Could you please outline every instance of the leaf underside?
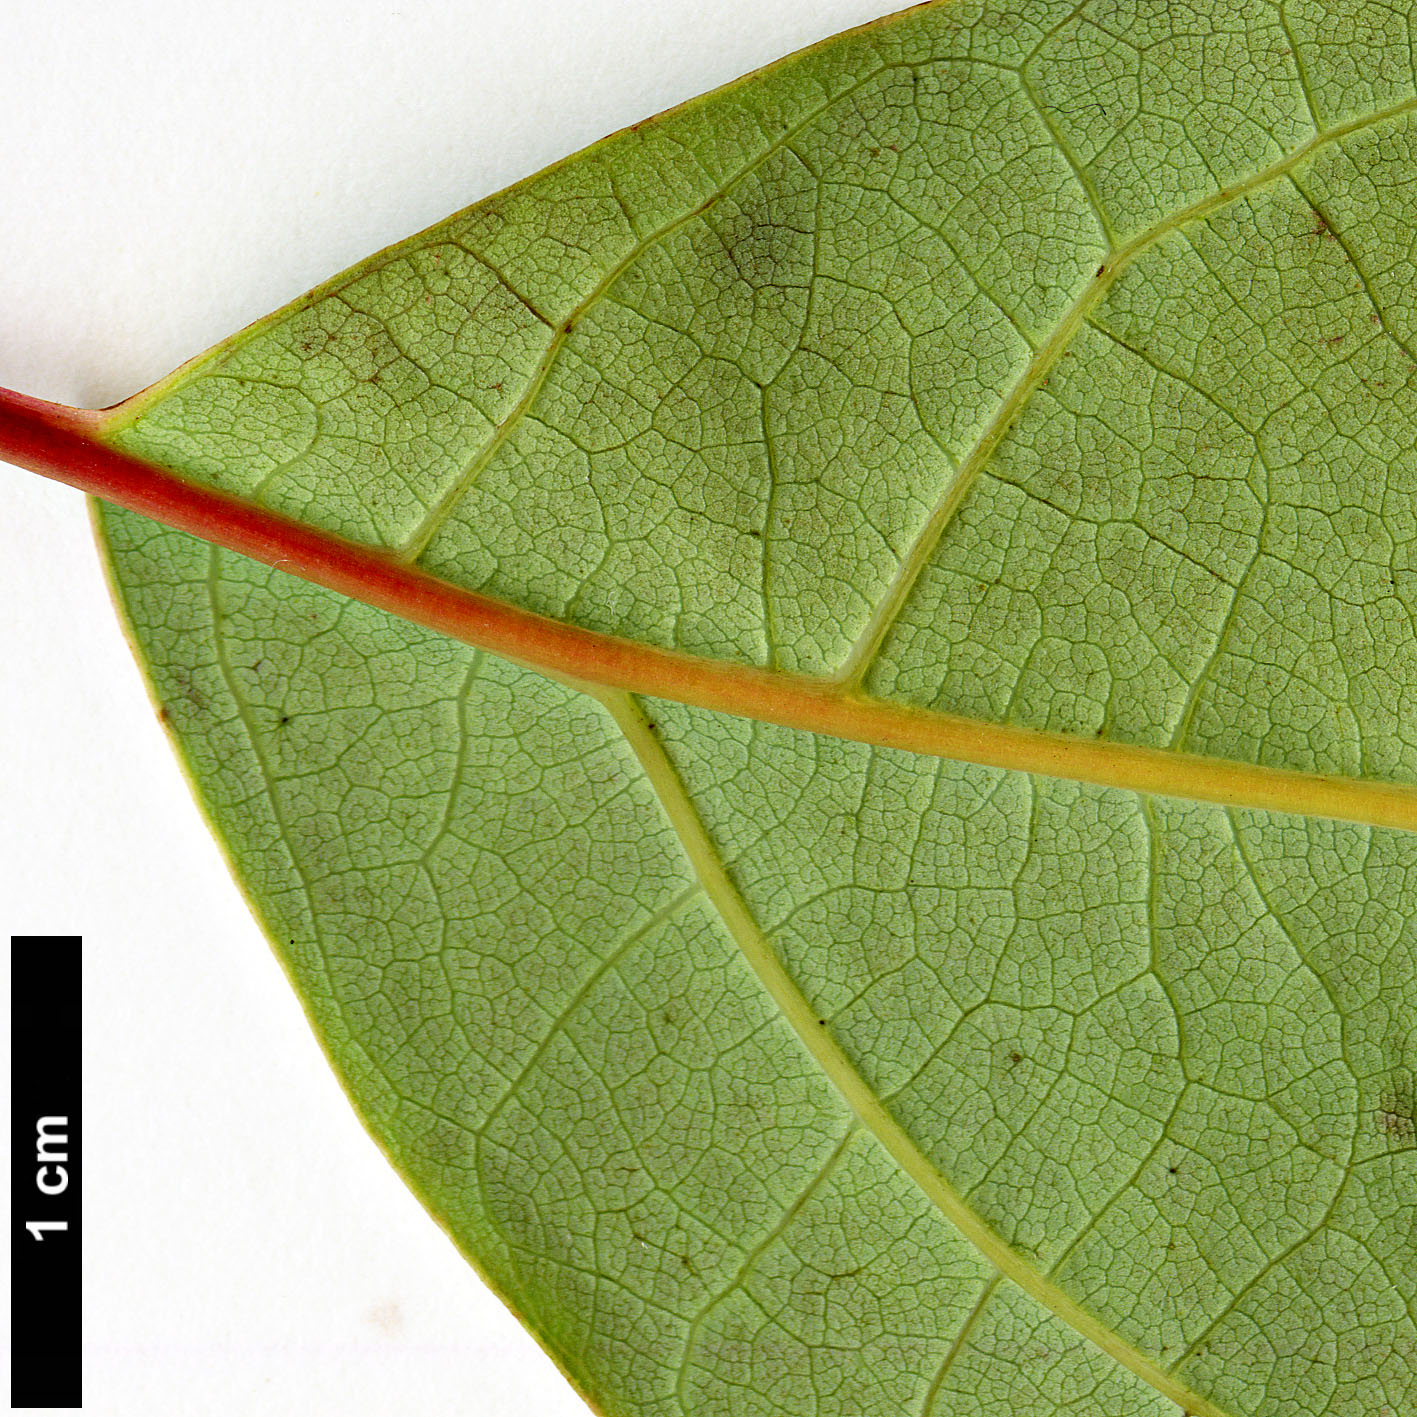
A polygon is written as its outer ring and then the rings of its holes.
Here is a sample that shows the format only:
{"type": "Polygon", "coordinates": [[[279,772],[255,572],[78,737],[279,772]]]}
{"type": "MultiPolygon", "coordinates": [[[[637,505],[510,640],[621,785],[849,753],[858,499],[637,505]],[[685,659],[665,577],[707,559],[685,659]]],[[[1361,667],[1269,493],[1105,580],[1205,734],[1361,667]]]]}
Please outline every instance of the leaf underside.
{"type": "MultiPolygon", "coordinates": [[[[1397,830],[1163,797],[882,749],[549,679],[133,516],[100,516],[121,606],[201,799],[361,1115],[424,1201],[595,1406],[615,1414],[935,1414],[1403,1414],[1417,1411],[1417,835],[1397,830]]],[[[117,446],[501,598],[582,626],[991,721],[1388,784],[1417,782],[1417,95],[1410,15],[1362,3],[1018,4],[932,4],[844,36],[605,142],[378,256],[120,407],[104,436],[117,446]]]]}

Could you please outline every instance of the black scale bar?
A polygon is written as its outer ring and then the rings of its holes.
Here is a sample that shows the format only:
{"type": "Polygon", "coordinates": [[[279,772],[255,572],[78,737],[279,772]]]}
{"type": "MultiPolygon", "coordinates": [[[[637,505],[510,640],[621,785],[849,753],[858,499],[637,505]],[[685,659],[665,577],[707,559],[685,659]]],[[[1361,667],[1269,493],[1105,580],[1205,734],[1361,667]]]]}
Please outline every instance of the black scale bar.
{"type": "Polygon", "coordinates": [[[12,941],[12,1407],[78,1408],[81,1400],[81,940],[78,936],[13,936],[12,941]]]}

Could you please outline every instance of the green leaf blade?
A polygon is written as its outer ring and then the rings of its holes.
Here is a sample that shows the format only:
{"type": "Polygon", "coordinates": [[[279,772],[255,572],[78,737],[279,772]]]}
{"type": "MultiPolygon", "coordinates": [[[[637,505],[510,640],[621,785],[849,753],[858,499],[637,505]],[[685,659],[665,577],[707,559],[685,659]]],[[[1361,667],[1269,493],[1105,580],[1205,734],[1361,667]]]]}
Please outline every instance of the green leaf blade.
{"type": "MultiPolygon", "coordinates": [[[[1409,832],[1233,806],[1156,795],[885,749],[537,675],[120,512],[102,517],[122,608],[205,807],[361,1115],[415,1190],[583,1392],[614,1414],[1171,1412],[1358,1415],[1417,1403],[1413,1009],[1417,977],[1417,839],[1409,832]]],[[[118,446],[526,608],[595,630],[997,722],[1381,783],[1416,782],[1412,424],[1402,233],[1410,231],[1410,53],[1397,46],[1366,93],[1308,15],[1011,13],[943,5],[870,26],[608,141],[361,266],[120,410],[109,435],[118,446]]]]}

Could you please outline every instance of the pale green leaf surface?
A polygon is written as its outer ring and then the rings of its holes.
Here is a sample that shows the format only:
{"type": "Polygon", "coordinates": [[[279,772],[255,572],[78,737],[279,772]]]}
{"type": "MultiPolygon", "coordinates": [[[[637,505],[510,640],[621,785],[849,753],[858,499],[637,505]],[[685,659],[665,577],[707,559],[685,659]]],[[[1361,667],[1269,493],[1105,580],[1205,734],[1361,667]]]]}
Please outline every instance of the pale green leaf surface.
{"type": "MultiPolygon", "coordinates": [[[[1404,1414],[1417,1409],[1417,846],[1409,833],[1160,798],[875,749],[663,703],[592,698],[130,516],[103,515],[121,601],[200,793],[361,1114],[434,1212],[596,1404],[620,1414],[1166,1414],[1189,1395],[1224,1414],[1404,1414]]],[[[934,5],[839,40],[614,139],[415,238],[232,340],[135,403],[119,445],[350,536],[401,550],[435,573],[590,628],[800,673],[862,673],[872,692],[995,720],[1383,781],[1417,781],[1417,409],[1410,288],[1417,256],[1411,20],[1381,7],[934,5]]]]}

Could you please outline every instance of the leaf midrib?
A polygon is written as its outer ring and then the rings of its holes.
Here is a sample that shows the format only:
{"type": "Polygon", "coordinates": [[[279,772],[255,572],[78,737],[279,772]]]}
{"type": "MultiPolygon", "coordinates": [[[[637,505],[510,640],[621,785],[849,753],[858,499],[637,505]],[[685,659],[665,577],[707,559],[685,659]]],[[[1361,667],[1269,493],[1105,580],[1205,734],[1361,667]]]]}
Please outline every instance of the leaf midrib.
{"type": "MultiPolygon", "coordinates": [[[[1417,97],[1328,128],[1258,172],[1190,204],[1116,248],[1064,315],[1000,404],[905,555],[894,579],[835,677],[817,678],[708,659],[559,622],[442,580],[407,562],[408,550],[393,554],[301,527],[306,550],[321,541],[320,557],[346,567],[340,575],[323,574],[278,544],[295,533],[295,524],[244,499],[228,497],[118,453],[106,445],[151,398],[151,392],[99,416],[52,409],[41,418],[103,444],[110,459],[128,464],[127,478],[150,474],[181,486],[181,496],[208,509],[178,520],[157,500],[125,497],[113,478],[86,481],[65,469],[19,460],[107,498],[534,668],[613,688],[674,698],[689,704],[908,751],[1219,804],[1320,816],[1417,831],[1417,786],[1296,770],[972,719],[862,694],[861,685],[940,538],[1007,431],[1121,271],[1165,236],[1290,173],[1318,151],[1351,135],[1417,110],[1417,97]],[[234,509],[244,522],[266,521],[262,536],[243,542],[222,534],[219,523],[234,509]]],[[[815,109],[698,207],[641,241],[581,304],[569,324],[594,305],[643,251],[722,200],[738,182],[838,102],[883,72],[877,69],[815,109]]],[[[494,436],[498,445],[530,408],[565,339],[552,345],[528,393],[494,436]]],[[[483,448],[462,480],[481,467],[492,450],[483,448]]],[[[438,504],[450,514],[455,498],[438,504]]]]}
{"type": "MultiPolygon", "coordinates": [[[[1417,793],[1406,786],[1272,768],[1164,749],[1092,740],[937,713],[930,728],[919,720],[884,723],[869,707],[889,705],[861,694],[861,687],[940,540],[1009,429],[1121,273],[1165,237],[1286,176],[1323,148],[1417,109],[1415,97],[1325,129],[1259,171],[1200,198],[1117,246],[1113,242],[1097,273],[1059,319],[972,446],[901,561],[896,574],[837,671],[825,680],[767,671],[783,684],[840,688],[841,717],[849,717],[852,706],[878,721],[855,736],[787,713],[755,715],[777,722],[969,761],[1212,802],[1360,821],[1366,824],[1417,830],[1417,793]],[[961,739],[975,737],[983,751],[961,750],[961,739]]],[[[413,566],[477,480],[482,470],[535,404],[573,329],[644,253],[721,203],[743,180],[831,109],[880,75],[887,64],[822,103],[701,203],[636,243],[575,308],[553,337],[523,396],[397,553],[399,562],[413,566]]],[[[612,687],[676,696],[671,669],[663,686],[608,681],[612,687]]],[[[686,696],[685,701],[734,713],[733,704],[686,696]]],[[[668,649],[662,653],[683,668],[698,658],[668,649]]],[[[1071,159],[1063,154],[1092,205],[1096,204],[1071,159]]],[[[718,672],[730,682],[743,670],[725,664],[718,672]]],[[[620,643],[614,636],[598,636],[605,644],[620,643]]],[[[577,675],[576,668],[560,665],[555,669],[577,675]]]]}
{"type": "Polygon", "coordinates": [[[719,661],[584,629],[458,586],[398,562],[381,549],[353,543],[117,450],[105,442],[104,420],[0,390],[0,451],[10,460],[133,511],[533,669],[592,685],[673,699],[689,705],[908,752],[1225,805],[1340,819],[1417,832],[1417,784],[1329,775],[980,720],[853,693],[830,681],[719,661]]]}
{"type": "Polygon", "coordinates": [[[610,713],[646,775],[704,890],[750,968],[837,1094],[919,1191],[987,1262],[1074,1331],[1192,1417],[1231,1417],[1225,1410],[1189,1388],[1085,1309],[1021,1256],[975,1212],[881,1102],[825,1026],[772,947],[731,878],[668,754],[635,699],[627,693],[594,693],[610,713]]]}

